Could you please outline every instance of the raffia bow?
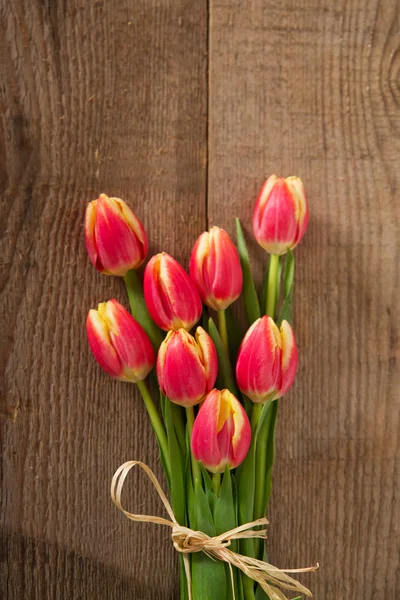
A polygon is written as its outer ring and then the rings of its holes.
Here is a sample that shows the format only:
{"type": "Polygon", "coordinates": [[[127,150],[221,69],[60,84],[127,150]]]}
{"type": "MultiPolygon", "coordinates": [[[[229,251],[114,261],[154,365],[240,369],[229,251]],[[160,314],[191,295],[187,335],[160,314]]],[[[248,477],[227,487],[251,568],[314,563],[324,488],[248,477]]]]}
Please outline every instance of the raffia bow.
{"type": "Polygon", "coordinates": [[[319,565],[298,569],[280,569],[266,562],[239,554],[229,549],[232,540],[248,538],[266,538],[266,529],[255,530],[254,527],[268,525],[268,520],[263,518],[247,523],[215,537],[211,537],[200,531],[196,531],[180,525],[175,518],[172,508],[158,480],[152,470],[145,464],[139,461],[128,461],[119,467],[113,477],[111,485],[111,493],[112,499],[118,509],[122,511],[127,518],[133,521],[166,525],[172,528],[171,538],[175,549],[183,555],[185,569],[188,585],[188,598],[192,600],[190,567],[188,553],[203,552],[213,559],[228,563],[231,575],[233,598],[235,598],[232,567],[236,567],[260,585],[271,600],[287,600],[286,596],[275,586],[311,597],[311,592],[287,573],[314,572],[319,565]],[[121,496],[124,483],[129,472],[134,466],[139,466],[148,476],[162,501],[171,520],[156,516],[130,513],[122,507],[121,496]]]}

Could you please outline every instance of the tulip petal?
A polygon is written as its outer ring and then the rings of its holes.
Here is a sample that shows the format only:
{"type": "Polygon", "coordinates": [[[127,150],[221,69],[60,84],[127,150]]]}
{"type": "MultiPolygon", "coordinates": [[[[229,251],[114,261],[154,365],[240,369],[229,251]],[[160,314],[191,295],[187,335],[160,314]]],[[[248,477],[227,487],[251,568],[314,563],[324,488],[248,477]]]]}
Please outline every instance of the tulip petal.
{"type": "Polygon", "coordinates": [[[97,201],[96,212],[96,222],[95,231],[98,259],[105,271],[114,275],[124,276],[129,269],[138,267],[143,261],[145,256],[142,245],[134,233],[125,219],[120,207],[120,203],[102,194],[97,201]]]}
{"type": "Polygon", "coordinates": [[[259,244],[270,253],[280,255],[286,253],[289,248],[293,249],[299,242],[304,234],[308,224],[308,208],[303,185],[299,177],[278,178],[272,175],[262,187],[256,202],[253,215],[253,228],[255,236],[259,244]]]}
{"type": "Polygon", "coordinates": [[[218,362],[216,349],[211,338],[201,326],[196,329],[196,340],[200,348],[201,354],[200,354],[202,362],[204,366],[207,389],[207,393],[213,389],[218,373],[218,362]]]}
{"type": "Polygon", "coordinates": [[[197,288],[204,303],[215,310],[224,310],[240,295],[242,288],[242,272],[238,253],[227,232],[217,227],[213,227],[209,232],[204,232],[197,240],[192,251],[190,262],[190,274],[197,288]]]}
{"type": "Polygon", "coordinates": [[[298,362],[298,354],[296,342],[293,330],[289,323],[284,320],[281,325],[280,331],[282,343],[282,381],[278,397],[283,396],[293,384],[296,375],[298,362]]]}
{"type": "Polygon", "coordinates": [[[191,445],[193,456],[212,472],[224,472],[226,465],[231,469],[237,467],[244,459],[249,449],[251,436],[251,427],[246,413],[237,398],[226,389],[221,391],[214,389],[208,395],[204,401],[196,418],[192,434],[191,445]]]}
{"type": "Polygon", "coordinates": [[[164,347],[160,355],[160,361],[157,365],[157,372],[163,371],[159,381],[163,392],[172,401],[183,406],[193,406],[199,403],[203,399],[207,392],[206,381],[203,365],[200,356],[200,351],[193,337],[183,329],[171,333],[163,343],[164,347]]]}
{"type": "Polygon", "coordinates": [[[271,317],[264,316],[256,321],[249,329],[244,338],[239,350],[236,367],[236,376],[238,385],[241,391],[254,402],[265,402],[271,394],[280,388],[281,382],[281,359],[280,336],[279,331],[271,317]]]}
{"type": "Polygon", "coordinates": [[[221,460],[220,449],[218,441],[218,433],[217,426],[220,407],[221,391],[214,389],[208,395],[201,406],[193,427],[191,442],[191,447],[194,458],[203,464],[206,468],[212,472],[218,472],[221,464],[221,460]]]}
{"type": "Polygon", "coordinates": [[[287,182],[297,203],[297,207],[296,215],[298,222],[298,231],[295,245],[297,245],[301,240],[308,226],[309,216],[308,204],[306,200],[305,192],[303,182],[299,177],[292,176],[287,178],[287,182]]]}
{"type": "Polygon", "coordinates": [[[136,383],[146,377],[154,365],[155,359],[154,351],[149,338],[142,328],[126,310],[115,300],[111,300],[106,303],[99,304],[98,309],[89,311],[87,322],[87,333],[90,347],[95,357],[103,369],[112,376],[120,380],[136,383]]]}
{"type": "Polygon", "coordinates": [[[177,330],[181,328],[189,329],[200,319],[202,308],[200,297],[191,279],[178,262],[166,253],[162,253],[153,257],[146,267],[144,275],[144,295],[147,307],[151,316],[160,328],[166,331],[172,329],[177,330]]]}
{"type": "Polygon", "coordinates": [[[106,372],[113,377],[120,378],[122,374],[122,366],[117,354],[112,345],[107,325],[96,310],[93,309],[89,311],[86,324],[87,336],[91,350],[97,361],[106,372]]]}
{"type": "Polygon", "coordinates": [[[174,329],[182,328],[189,329],[200,319],[202,308],[200,298],[191,280],[186,272],[183,268],[177,261],[167,254],[163,253],[160,266],[160,280],[165,295],[169,300],[172,312],[174,329]]]}
{"type": "Polygon", "coordinates": [[[85,221],[84,225],[86,246],[89,257],[92,263],[98,270],[102,271],[102,265],[98,262],[98,258],[96,249],[95,230],[96,213],[96,209],[97,199],[88,204],[85,215],[85,221]]]}
{"type": "Polygon", "coordinates": [[[208,270],[211,275],[212,281],[211,289],[213,302],[219,310],[226,309],[233,301],[237,299],[241,292],[243,283],[239,255],[227,232],[217,227],[213,227],[210,231],[210,240],[209,265],[208,270]]]}
{"type": "Polygon", "coordinates": [[[107,301],[106,314],[109,324],[110,338],[123,366],[124,376],[125,380],[143,380],[148,374],[155,362],[155,356],[153,347],[148,337],[140,325],[126,310],[126,309],[115,300],[107,301]]]}

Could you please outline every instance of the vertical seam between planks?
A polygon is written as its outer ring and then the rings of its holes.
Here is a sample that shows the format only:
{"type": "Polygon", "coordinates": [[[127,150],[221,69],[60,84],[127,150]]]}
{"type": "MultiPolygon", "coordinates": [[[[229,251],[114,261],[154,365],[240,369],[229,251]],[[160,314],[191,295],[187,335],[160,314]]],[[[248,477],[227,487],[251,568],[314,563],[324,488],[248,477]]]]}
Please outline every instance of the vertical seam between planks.
{"type": "Polygon", "coordinates": [[[211,8],[210,6],[211,0],[206,0],[206,20],[207,24],[206,39],[206,109],[206,150],[205,195],[205,220],[206,230],[209,230],[209,136],[210,99],[210,18],[211,8]]]}

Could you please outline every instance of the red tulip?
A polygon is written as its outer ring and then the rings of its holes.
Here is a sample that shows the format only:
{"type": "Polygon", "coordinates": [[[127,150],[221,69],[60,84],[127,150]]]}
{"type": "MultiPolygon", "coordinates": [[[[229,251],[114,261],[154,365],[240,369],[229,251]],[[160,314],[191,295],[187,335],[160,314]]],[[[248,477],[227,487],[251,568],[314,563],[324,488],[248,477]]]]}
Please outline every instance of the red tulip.
{"type": "Polygon", "coordinates": [[[253,216],[253,229],[256,240],[268,253],[280,255],[285,254],[289,248],[293,249],[301,240],[307,228],[309,216],[307,203],[303,184],[300,178],[292,176],[287,179],[273,175],[267,179],[260,192],[255,205],[253,216]]]}
{"type": "Polygon", "coordinates": [[[155,362],[155,356],[153,347],[147,335],[142,328],[117,300],[111,300],[107,302],[99,304],[97,310],[93,309],[89,311],[86,324],[87,334],[90,347],[93,354],[100,366],[110,375],[116,379],[135,383],[144,379],[153,367],[155,362]]]}
{"type": "Polygon", "coordinates": [[[152,318],[159,327],[165,331],[183,328],[189,331],[200,318],[202,310],[201,300],[192,281],[186,272],[178,262],[168,254],[163,252],[152,257],[146,267],[144,275],[144,296],[148,310],[152,318]]]}
{"type": "Polygon", "coordinates": [[[283,321],[279,330],[271,317],[264,316],[253,323],[244,338],[239,350],[236,367],[236,377],[238,385],[241,391],[254,402],[263,403],[270,399],[276,399],[284,395],[294,382],[297,368],[298,356],[296,343],[292,328],[287,321],[283,321]]]}
{"type": "Polygon", "coordinates": [[[213,387],[217,376],[218,366],[216,351],[213,343],[210,337],[203,328],[197,327],[195,339],[184,329],[169,332],[160,347],[157,359],[157,375],[161,390],[171,401],[186,407],[193,406],[199,403],[213,387]]]}
{"type": "Polygon", "coordinates": [[[238,298],[242,289],[242,272],[238,253],[227,232],[217,227],[213,227],[209,232],[205,232],[197,239],[190,258],[190,275],[195,283],[203,302],[208,306],[216,310],[224,310],[238,298]]]}
{"type": "Polygon", "coordinates": [[[105,194],[101,194],[99,198],[89,203],[86,210],[85,223],[85,237],[87,250],[91,261],[98,271],[108,275],[125,276],[130,269],[137,269],[143,262],[147,254],[148,246],[147,235],[141,223],[124,201],[118,198],[110,198],[105,194]]]}
{"type": "Polygon", "coordinates": [[[248,417],[243,407],[234,395],[226,389],[221,391],[214,389],[208,395],[201,406],[194,423],[191,441],[191,447],[194,458],[201,463],[210,471],[214,473],[224,472],[226,466],[232,469],[240,465],[245,458],[249,449],[251,438],[251,429],[248,417]]]}

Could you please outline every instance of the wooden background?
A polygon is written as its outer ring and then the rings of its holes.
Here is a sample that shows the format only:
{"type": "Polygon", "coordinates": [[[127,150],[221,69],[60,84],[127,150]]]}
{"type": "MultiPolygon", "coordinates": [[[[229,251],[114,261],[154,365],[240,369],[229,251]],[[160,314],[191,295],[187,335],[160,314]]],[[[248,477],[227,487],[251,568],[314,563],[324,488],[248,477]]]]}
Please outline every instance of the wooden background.
{"type": "MultiPolygon", "coordinates": [[[[104,192],[125,198],[142,219],[151,239],[151,252],[166,250],[186,265],[195,236],[214,223],[233,233],[233,216],[240,216],[250,235],[250,215],[258,188],[268,174],[299,175],[306,185],[312,219],[305,239],[297,251],[295,324],[302,358],[297,383],[281,406],[269,544],[271,560],[279,566],[303,566],[320,561],[321,571],[302,580],[311,586],[317,600],[394,600],[399,594],[400,495],[398,342],[400,145],[400,3],[394,0],[39,0],[0,0],[1,222],[1,495],[0,596],[8,600],[118,600],[177,599],[176,559],[165,528],[131,524],[114,509],[109,496],[110,479],[117,466],[128,458],[140,458],[161,472],[145,411],[132,386],[109,380],[90,357],[83,327],[88,309],[112,296],[126,303],[122,281],[99,275],[89,263],[84,246],[82,225],[86,203],[104,192]]],[[[130,507],[155,513],[163,510],[143,479],[134,476],[125,497],[130,507]]],[[[254,268],[260,283],[264,255],[248,235],[254,268]]]]}

